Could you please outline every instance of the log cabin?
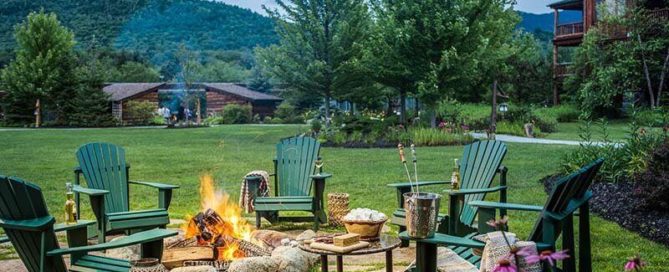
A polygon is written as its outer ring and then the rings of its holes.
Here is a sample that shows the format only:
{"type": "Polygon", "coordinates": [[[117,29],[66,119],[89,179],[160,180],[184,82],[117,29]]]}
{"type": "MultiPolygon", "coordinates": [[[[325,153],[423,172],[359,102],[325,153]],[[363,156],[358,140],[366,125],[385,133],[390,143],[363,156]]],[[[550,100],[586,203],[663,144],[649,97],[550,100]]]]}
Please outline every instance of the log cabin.
{"type": "MultiPolygon", "coordinates": [[[[127,101],[147,101],[154,105],[156,110],[160,107],[166,107],[176,114],[182,114],[185,107],[184,96],[186,92],[195,97],[200,97],[203,117],[210,116],[221,111],[226,105],[235,104],[249,104],[252,108],[252,113],[261,117],[271,116],[282,99],[276,96],[251,90],[241,84],[231,83],[197,83],[191,84],[186,88],[185,84],[167,83],[111,83],[104,86],[103,91],[109,95],[112,103],[112,113],[120,121],[132,121],[132,116],[123,113],[127,110],[127,101]]],[[[192,104],[189,108],[194,111],[192,104]]]]}
{"type": "MultiPolygon", "coordinates": [[[[582,42],[585,34],[590,29],[597,24],[597,16],[600,5],[605,4],[609,12],[622,15],[638,1],[632,0],[561,0],[548,5],[554,12],[553,62],[553,105],[560,105],[560,94],[562,87],[563,81],[569,74],[571,61],[560,59],[563,55],[559,53],[561,49],[567,49],[579,46],[582,42]],[[559,15],[564,12],[581,12],[580,20],[575,22],[562,22],[559,15]]],[[[659,20],[669,20],[669,8],[664,0],[647,0],[643,2],[643,8],[648,9],[650,16],[659,20]]],[[[606,26],[606,32],[610,34],[614,39],[621,40],[627,39],[627,32],[622,28],[618,26],[606,26]]]]}

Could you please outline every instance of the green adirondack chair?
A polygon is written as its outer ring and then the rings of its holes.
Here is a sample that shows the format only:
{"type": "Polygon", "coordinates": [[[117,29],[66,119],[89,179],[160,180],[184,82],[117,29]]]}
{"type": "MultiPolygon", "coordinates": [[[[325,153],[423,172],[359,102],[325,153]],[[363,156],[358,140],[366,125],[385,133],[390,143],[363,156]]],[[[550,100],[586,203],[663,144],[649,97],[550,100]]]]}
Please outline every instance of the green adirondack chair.
{"type": "MultiPolygon", "coordinates": [[[[536,242],[538,250],[556,250],[561,235],[562,249],[566,249],[572,257],[564,260],[560,271],[573,271],[588,272],[592,271],[589,207],[589,201],[592,196],[590,186],[599,169],[603,163],[603,159],[598,159],[577,171],[563,178],[556,183],[543,207],[539,206],[483,201],[473,201],[469,204],[479,208],[478,228],[481,233],[491,232],[495,229],[485,223],[496,217],[496,210],[534,211],[540,214],[528,240],[536,242]],[[574,216],[578,216],[578,254],[575,245],[574,216]],[[578,271],[576,267],[576,256],[578,256],[578,271]]],[[[472,253],[472,248],[484,248],[483,243],[470,239],[472,235],[460,237],[441,234],[436,234],[434,238],[429,239],[417,240],[416,261],[416,268],[412,271],[436,271],[437,257],[437,246],[441,245],[448,246],[461,257],[478,266],[480,257],[472,253]]],[[[401,239],[410,240],[404,231],[399,235],[401,239]]],[[[549,267],[545,267],[544,271],[552,271],[549,267]]]]}
{"type": "Polygon", "coordinates": [[[126,163],[124,148],[108,143],[89,143],[80,147],[76,152],[76,157],[80,165],[75,168],[75,183],[74,188],[76,204],[79,210],[79,194],[89,195],[93,212],[97,221],[97,233],[100,243],[105,242],[106,234],[123,232],[128,233],[136,231],[166,226],[169,222],[168,210],[171,200],[173,190],[179,188],[178,186],[152,182],[132,181],[128,178],[130,165],[126,163]],[[158,189],[158,209],[130,211],[129,206],[129,184],[148,186],[158,189]],[[87,187],[80,186],[80,177],[82,173],[87,183],[87,187]]]}
{"type": "Polygon", "coordinates": [[[163,238],[176,235],[177,231],[161,229],[156,229],[138,233],[107,243],[87,246],[87,225],[93,224],[93,221],[81,221],[77,224],[69,225],[55,225],[55,219],[49,213],[40,188],[35,185],[13,177],[0,176],[0,225],[6,233],[28,271],[35,272],[60,272],[67,271],[62,255],[71,255],[70,271],[129,271],[130,267],[128,261],[86,254],[89,252],[100,251],[137,244],[141,244],[142,257],[162,258],[163,238]],[[67,231],[68,248],[60,248],[55,234],[56,230],[67,231]]]}
{"type": "MultiPolygon", "coordinates": [[[[456,191],[446,191],[449,195],[449,215],[439,215],[440,224],[438,232],[448,234],[462,236],[476,231],[474,222],[477,211],[477,207],[470,206],[468,202],[485,199],[486,193],[499,192],[500,202],[506,202],[507,194],[506,186],[507,168],[501,165],[507,151],[506,145],[501,141],[477,141],[465,146],[460,162],[461,189],[456,191]],[[497,173],[500,173],[500,179],[499,186],[490,187],[497,173]]],[[[403,207],[404,199],[403,194],[411,190],[409,183],[396,183],[387,185],[396,188],[398,209],[392,215],[391,222],[399,226],[400,232],[405,231],[405,212],[403,207]]],[[[418,181],[419,186],[442,184],[450,184],[450,181],[418,181]]],[[[403,246],[409,245],[405,240],[403,246]]]]}
{"type": "MultiPolygon", "coordinates": [[[[325,211],[323,197],[326,179],[331,177],[331,174],[321,173],[315,173],[315,161],[319,158],[320,144],[315,138],[297,136],[283,139],[276,145],[277,153],[274,162],[274,197],[255,197],[254,205],[256,212],[256,227],[260,229],[261,216],[274,223],[281,220],[298,221],[313,221],[313,229],[318,230],[320,223],[328,223],[325,211]],[[314,216],[279,216],[279,211],[302,211],[311,212],[314,216]]],[[[248,177],[247,181],[251,192],[256,193],[259,181],[259,177],[248,177]]]]}

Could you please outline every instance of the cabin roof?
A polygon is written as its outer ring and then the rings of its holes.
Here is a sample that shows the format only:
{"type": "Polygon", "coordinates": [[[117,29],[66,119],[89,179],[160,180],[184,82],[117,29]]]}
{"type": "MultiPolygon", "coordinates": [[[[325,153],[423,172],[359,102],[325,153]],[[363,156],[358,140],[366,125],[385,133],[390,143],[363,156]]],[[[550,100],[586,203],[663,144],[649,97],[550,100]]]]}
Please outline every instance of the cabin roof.
{"type": "MultiPolygon", "coordinates": [[[[106,85],[103,89],[104,92],[110,95],[110,100],[115,101],[120,101],[128,99],[146,92],[166,89],[164,90],[184,88],[181,85],[162,83],[113,83],[106,85]]],[[[233,83],[194,83],[191,88],[208,89],[215,91],[228,93],[250,101],[282,101],[282,98],[272,95],[251,90],[242,85],[233,83]]]]}

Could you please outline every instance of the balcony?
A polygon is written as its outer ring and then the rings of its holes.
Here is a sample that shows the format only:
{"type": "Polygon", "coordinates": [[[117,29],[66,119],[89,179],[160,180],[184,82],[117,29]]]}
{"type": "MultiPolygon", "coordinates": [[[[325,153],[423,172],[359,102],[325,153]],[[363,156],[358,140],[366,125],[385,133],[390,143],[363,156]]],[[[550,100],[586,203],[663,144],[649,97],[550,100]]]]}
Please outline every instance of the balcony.
{"type": "Polygon", "coordinates": [[[649,16],[651,21],[657,23],[665,22],[669,20],[669,8],[663,8],[661,9],[657,9],[649,10],[649,16]]]}
{"type": "Polygon", "coordinates": [[[565,36],[577,34],[583,34],[584,30],[583,22],[575,22],[577,23],[573,23],[558,25],[556,29],[555,37],[565,36]]]}
{"type": "Polygon", "coordinates": [[[571,73],[569,67],[573,64],[569,62],[564,62],[566,63],[559,63],[555,64],[553,68],[554,68],[553,74],[554,78],[562,78],[570,75],[571,73]]]}

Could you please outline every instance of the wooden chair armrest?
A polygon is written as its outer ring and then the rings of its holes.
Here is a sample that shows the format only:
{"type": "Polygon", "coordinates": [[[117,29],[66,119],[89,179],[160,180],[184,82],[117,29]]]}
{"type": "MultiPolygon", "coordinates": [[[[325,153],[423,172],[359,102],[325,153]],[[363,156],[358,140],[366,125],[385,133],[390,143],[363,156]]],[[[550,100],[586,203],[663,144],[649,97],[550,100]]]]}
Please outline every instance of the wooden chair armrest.
{"type": "Polygon", "coordinates": [[[411,183],[414,186],[425,186],[432,185],[445,184],[449,184],[452,182],[448,181],[418,181],[420,182],[412,183],[405,182],[399,183],[395,183],[387,184],[386,186],[390,187],[401,188],[407,188],[411,187],[411,183]]]}
{"type": "Polygon", "coordinates": [[[181,187],[177,185],[175,185],[167,184],[155,182],[139,181],[127,181],[132,184],[147,186],[163,190],[168,190],[177,189],[181,187]]]}
{"type": "Polygon", "coordinates": [[[326,173],[318,173],[320,174],[310,175],[310,177],[311,179],[316,180],[321,180],[325,181],[327,179],[332,177],[332,174],[326,173]]]}
{"type": "Polygon", "coordinates": [[[78,185],[74,185],[73,187],[73,191],[77,193],[82,193],[91,196],[100,196],[110,193],[108,192],[110,191],[97,189],[87,188],[78,185]]]}
{"type": "Polygon", "coordinates": [[[52,226],[55,222],[55,218],[49,215],[47,216],[41,217],[33,219],[23,220],[14,220],[0,219],[0,227],[10,229],[22,230],[27,231],[42,231],[52,226]]]}
{"type": "Polygon", "coordinates": [[[477,194],[493,192],[501,191],[507,189],[507,186],[497,186],[495,187],[486,188],[480,189],[469,189],[449,190],[444,190],[444,193],[445,192],[452,196],[462,195],[477,194]]]}
{"type": "Polygon", "coordinates": [[[505,203],[485,201],[472,201],[468,204],[475,207],[483,208],[496,209],[512,210],[525,211],[532,211],[539,212],[543,211],[544,207],[540,206],[532,205],[519,204],[509,203],[505,203]]]}
{"type": "Polygon", "coordinates": [[[52,250],[47,252],[47,256],[58,256],[76,253],[84,253],[94,251],[100,251],[117,248],[160,240],[169,237],[177,235],[179,233],[175,230],[159,229],[153,229],[146,231],[137,233],[108,242],[94,245],[69,248],[64,248],[52,250]]]}
{"type": "Polygon", "coordinates": [[[409,237],[406,231],[399,234],[400,239],[407,240],[412,240],[420,243],[424,243],[440,245],[445,246],[458,246],[472,248],[483,248],[485,245],[485,243],[466,238],[455,236],[447,235],[439,233],[435,233],[434,237],[430,238],[422,239],[414,239],[409,237]]]}

